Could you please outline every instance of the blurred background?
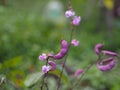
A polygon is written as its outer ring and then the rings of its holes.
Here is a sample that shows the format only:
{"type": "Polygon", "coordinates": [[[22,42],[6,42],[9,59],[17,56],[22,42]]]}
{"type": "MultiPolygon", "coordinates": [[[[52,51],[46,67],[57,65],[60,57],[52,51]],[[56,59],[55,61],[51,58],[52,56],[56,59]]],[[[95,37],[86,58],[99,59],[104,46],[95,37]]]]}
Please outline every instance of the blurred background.
{"type": "MultiPolygon", "coordinates": [[[[41,66],[46,63],[38,61],[38,57],[42,52],[47,53],[53,51],[56,53],[59,51],[60,45],[60,40],[64,38],[64,39],[69,40],[71,30],[70,21],[65,18],[64,14],[66,10],[68,10],[68,0],[0,0],[0,76],[1,80],[0,85],[0,90],[34,90],[38,90],[39,86],[40,85],[36,86],[32,89],[25,87],[24,82],[27,75],[32,73],[41,71],[41,66]],[[3,82],[5,77],[6,79],[4,84],[3,82]]],[[[74,71],[80,68],[86,68],[89,64],[97,59],[97,57],[94,52],[94,46],[98,43],[102,43],[106,46],[103,47],[108,50],[114,51],[120,53],[120,0],[72,0],[71,3],[76,14],[81,16],[82,19],[80,25],[75,28],[73,39],[74,37],[80,41],[80,45],[77,47],[72,47],[68,57],[67,63],[70,69],[74,71]]],[[[83,90],[120,90],[120,63],[118,59],[116,66],[112,71],[105,73],[99,71],[95,65],[91,68],[85,76],[79,88],[83,90]]],[[[72,74],[69,76],[73,78],[72,74]]],[[[65,83],[66,87],[65,88],[68,86],[65,83]]],[[[53,88],[49,90],[54,90],[53,88]]]]}

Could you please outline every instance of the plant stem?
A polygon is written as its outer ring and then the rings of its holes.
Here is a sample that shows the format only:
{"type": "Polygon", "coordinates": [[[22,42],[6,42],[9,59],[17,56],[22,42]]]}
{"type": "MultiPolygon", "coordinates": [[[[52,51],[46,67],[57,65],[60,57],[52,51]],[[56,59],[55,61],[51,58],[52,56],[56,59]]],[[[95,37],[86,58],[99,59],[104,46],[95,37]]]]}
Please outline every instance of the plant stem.
{"type": "MultiPolygon", "coordinates": [[[[42,85],[40,86],[40,90],[43,90],[43,86],[45,85],[47,89],[48,90],[48,86],[46,82],[45,83],[46,79],[48,73],[45,73],[42,80],[42,85]]],[[[46,67],[48,64],[49,56],[46,60],[46,67]]]]}
{"type": "Polygon", "coordinates": [[[74,29],[73,25],[71,30],[73,30],[71,32],[70,39],[69,43],[68,52],[65,57],[65,59],[63,63],[62,70],[60,74],[59,80],[58,81],[58,85],[57,90],[59,90],[61,81],[62,76],[64,68],[65,68],[65,66],[67,59],[68,55],[71,45],[71,43],[70,45],[72,38],[74,29]]]}
{"type": "Polygon", "coordinates": [[[99,61],[101,56],[99,54],[97,61],[95,61],[87,67],[86,68],[81,76],[77,81],[69,90],[73,90],[74,87],[81,82],[82,79],[88,71],[89,70],[90,70],[95,63],[99,61]]]}

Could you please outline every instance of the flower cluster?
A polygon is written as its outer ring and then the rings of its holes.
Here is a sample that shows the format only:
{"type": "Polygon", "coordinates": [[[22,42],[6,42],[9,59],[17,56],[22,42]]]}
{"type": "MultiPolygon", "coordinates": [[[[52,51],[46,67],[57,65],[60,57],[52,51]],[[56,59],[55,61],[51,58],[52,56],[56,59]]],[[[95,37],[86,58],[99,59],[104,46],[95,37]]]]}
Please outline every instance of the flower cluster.
{"type": "MultiPolygon", "coordinates": [[[[46,53],[43,53],[39,56],[39,59],[40,61],[44,61],[45,60],[47,61],[47,65],[45,65],[42,67],[42,71],[44,74],[47,73],[48,71],[50,71],[50,70],[55,70],[56,69],[56,63],[52,61],[50,61],[48,60],[49,58],[53,58],[54,60],[59,60],[62,58],[67,54],[69,48],[69,45],[67,41],[63,39],[63,40],[61,40],[61,47],[59,52],[57,54],[53,54],[53,53],[48,54],[48,55],[46,53]],[[47,60],[48,60],[48,61],[47,60]],[[50,67],[51,66],[51,67],[50,67]]],[[[73,46],[78,46],[79,45],[79,41],[75,39],[72,40],[71,43],[73,46]]]]}
{"type": "Polygon", "coordinates": [[[80,24],[81,18],[80,16],[76,16],[74,11],[72,10],[67,10],[65,13],[66,18],[68,18],[72,17],[72,25],[76,26],[80,24]]]}
{"type": "Polygon", "coordinates": [[[94,49],[95,53],[100,57],[104,55],[108,57],[102,60],[99,60],[97,63],[97,65],[98,69],[105,72],[110,70],[115,66],[116,60],[115,62],[115,57],[119,56],[118,55],[117,53],[106,50],[100,50],[103,46],[103,44],[97,44],[94,49]]]}
{"type": "Polygon", "coordinates": [[[42,68],[42,72],[45,74],[49,71],[51,70],[52,71],[56,69],[56,63],[52,61],[47,61],[49,59],[49,55],[45,54],[47,53],[42,53],[39,57],[40,62],[41,61],[45,61],[46,59],[47,64],[46,62],[46,65],[43,65],[42,68]]]}

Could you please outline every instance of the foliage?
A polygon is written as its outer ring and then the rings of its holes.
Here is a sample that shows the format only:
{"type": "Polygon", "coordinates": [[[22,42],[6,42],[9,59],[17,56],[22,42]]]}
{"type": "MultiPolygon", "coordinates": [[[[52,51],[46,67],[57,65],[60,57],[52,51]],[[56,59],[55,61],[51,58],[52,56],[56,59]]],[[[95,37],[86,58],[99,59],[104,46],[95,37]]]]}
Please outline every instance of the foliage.
{"type": "MultiPolygon", "coordinates": [[[[52,23],[49,21],[43,21],[43,14],[45,7],[44,7],[48,1],[35,0],[34,2],[29,0],[22,0],[18,1],[14,0],[8,0],[7,5],[5,6],[0,6],[0,61],[0,75],[4,75],[8,80],[15,84],[15,86],[7,81],[6,80],[7,83],[0,85],[0,90],[14,90],[17,86],[17,88],[21,88],[23,90],[30,90],[25,86],[30,86],[36,83],[36,82],[40,82],[41,77],[42,77],[41,73],[37,74],[34,72],[41,72],[41,67],[44,63],[39,62],[38,57],[43,51],[44,49],[44,52],[49,52],[52,50],[56,52],[58,52],[60,45],[58,44],[59,42],[63,37],[68,39],[69,31],[69,25],[67,20],[62,24],[60,23],[56,24],[52,23]],[[26,76],[27,78],[27,75],[31,77],[33,83],[27,84],[24,85],[24,81],[27,81],[26,76]],[[34,81],[36,77],[32,76],[33,75],[38,75],[36,81],[34,81]],[[68,33],[66,36],[66,32],[68,33]],[[30,73],[35,73],[33,74],[30,73]]],[[[107,27],[107,25],[103,19],[103,25],[100,22],[100,8],[97,3],[97,0],[92,0],[95,1],[91,7],[89,4],[89,0],[75,0],[77,1],[72,1],[72,5],[76,12],[83,17],[82,21],[80,26],[76,27],[75,38],[78,38],[80,41],[80,46],[76,48],[71,48],[71,51],[68,57],[68,62],[70,66],[74,71],[78,68],[84,68],[89,64],[95,60],[96,58],[93,51],[94,45],[99,42],[106,44],[108,49],[111,50],[119,52],[120,44],[119,40],[120,36],[119,37],[120,22],[119,18],[115,18],[113,22],[112,42],[109,42],[107,27]],[[87,10],[91,12],[92,13],[88,13],[87,10]],[[100,24],[102,25],[100,28],[99,25],[100,24]]],[[[118,64],[115,68],[114,71],[109,72],[108,74],[99,72],[95,66],[90,70],[82,81],[81,89],[82,88],[92,87],[93,90],[104,90],[109,87],[109,90],[119,90],[119,86],[120,82],[119,77],[119,62],[118,60],[118,64]],[[83,85],[86,84],[86,86],[83,85]],[[108,81],[110,80],[111,82],[108,81]]],[[[70,85],[71,85],[71,81],[73,79],[73,75],[71,76],[64,74],[63,81],[65,83],[67,83],[64,88],[66,88],[70,85]],[[69,80],[70,84],[67,84],[69,80]]],[[[59,78],[58,74],[60,69],[56,69],[58,70],[49,73],[56,74],[59,78]]],[[[64,5],[67,5],[67,1],[62,1],[66,11],[67,7],[64,5]]],[[[35,89],[39,87],[39,85],[37,85],[33,87],[35,89]]]]}

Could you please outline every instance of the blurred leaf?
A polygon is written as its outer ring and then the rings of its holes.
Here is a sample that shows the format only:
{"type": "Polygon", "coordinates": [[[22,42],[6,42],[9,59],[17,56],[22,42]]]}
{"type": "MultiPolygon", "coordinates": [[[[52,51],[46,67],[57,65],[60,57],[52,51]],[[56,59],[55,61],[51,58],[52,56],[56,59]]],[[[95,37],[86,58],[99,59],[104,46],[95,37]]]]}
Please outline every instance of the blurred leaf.
{"type": "Polygon", "coordinates": [[[43,74],[39,72],[38,72],[31,74],[27,76],[26,81],[25,79],[24,83],[26,87],[31,87],[35,85],[41,78],[42,80],[42,76],[43,74]]]}
{"type": "Polygon", "coordinates": [[[4,63],[2,65],[2,69],[7,68],[14,67],[18,66],[18,65],[21,61],[23,58],[22,56],[18,56],[14,58],[9,60],[4,61],[4,63]]]}
{"type": "MultiPolygon", "coordinates": [[[[56,75],[59,79],[60,78],[60,74],[62,70],[62,67],[59,65],[57,65],[56,70],[48,72],[50,74],[56,75]]],[[[62,83],[68,84],[69,83],[69,79],[67,73],[66,74],[65,70],[63,70],[63,74],[61,80],[64,82],[62,83]]]]}

